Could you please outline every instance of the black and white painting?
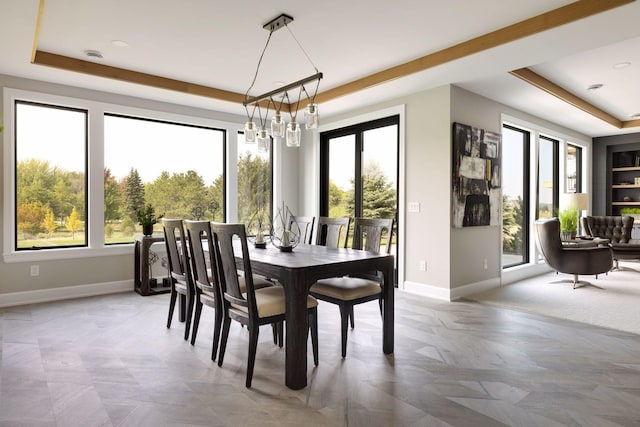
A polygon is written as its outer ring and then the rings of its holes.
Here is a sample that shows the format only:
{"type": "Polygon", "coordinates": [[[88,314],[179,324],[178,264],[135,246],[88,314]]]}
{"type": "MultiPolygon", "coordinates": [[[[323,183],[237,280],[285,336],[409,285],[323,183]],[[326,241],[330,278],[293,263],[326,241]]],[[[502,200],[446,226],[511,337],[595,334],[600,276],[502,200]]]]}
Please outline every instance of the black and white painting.
{"type": "Polygon", "coordinates": [[[499,134],[459,123],[453,123],[453,227],[461,227],[499,225],[500,204],[500,149],[501,135],[499,134]]]}

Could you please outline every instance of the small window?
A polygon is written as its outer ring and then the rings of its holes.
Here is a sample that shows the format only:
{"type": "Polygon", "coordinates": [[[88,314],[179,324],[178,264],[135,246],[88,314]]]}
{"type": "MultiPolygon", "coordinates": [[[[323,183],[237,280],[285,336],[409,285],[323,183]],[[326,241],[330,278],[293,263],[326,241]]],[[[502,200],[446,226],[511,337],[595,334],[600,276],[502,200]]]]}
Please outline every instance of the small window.
{"type": "Polygon", "coordinates": [[[244,134],[240,132],[237,139],[237,187],[238,201],[237,205],[238,222],[245,224],[248,235],[256,235],[260,227],[263,233],[268,234],[271,226],[272,214],[272,149],[267,152],[260,152],[257,148],[257,144],[246,144],[244,134]]]}
{"type": "Polygon", "coordinates": [[[84,110],[22,101],[15,101],[15,149],[16,157],[15,180],[16,185],[15,200],[15,250],[38,249],[87,246],[88,221],[87,216],[87,136],[88,112],[84,110]]]}

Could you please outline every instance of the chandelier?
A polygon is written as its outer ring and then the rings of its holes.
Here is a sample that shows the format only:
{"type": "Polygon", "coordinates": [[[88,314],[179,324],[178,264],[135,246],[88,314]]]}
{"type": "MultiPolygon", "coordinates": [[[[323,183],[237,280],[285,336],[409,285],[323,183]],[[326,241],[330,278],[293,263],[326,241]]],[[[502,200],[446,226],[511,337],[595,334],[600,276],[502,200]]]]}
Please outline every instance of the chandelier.
{"type": "Polygon", "coordinates": [[[315,103],[315,97],[323,75],[313,63],[302,46],[288,26],[293,20],[291,16],[282,14],[262,26],[266,30],[270,32],[258,62],[253,80],[246,93],[243,104],[247,114],[247,121],[244,127],[245,143],[258,143],[258,151],[267,153],[271,136],[275,140],[286,139],[286,145],[290,147],[296,147],[300,146],[301,132],[300,125],[297,120],[297,114],[302,99],[308,99],[309,103],[304,110],[305,129],[315,129],[318,125],[318,107],[315,103]],[[273,33],[283,27],[287,29],[315,70],[315,74],[257,96],[250,97],[249,94],[255,83],[259,73],[261,63],[273,33]],[[287,124],[284,119],[282,113],[283,106],[287,109],[291,120],[287,124]],[[312,85],[315,81],[315,89],[311,96],[305,85],[312,85]],[[267,128],[268,116],[271,108],[273,112],[269,130],[267,128]],[[258,114],[258,126],[254,120],[256,110],[258,114]]]}

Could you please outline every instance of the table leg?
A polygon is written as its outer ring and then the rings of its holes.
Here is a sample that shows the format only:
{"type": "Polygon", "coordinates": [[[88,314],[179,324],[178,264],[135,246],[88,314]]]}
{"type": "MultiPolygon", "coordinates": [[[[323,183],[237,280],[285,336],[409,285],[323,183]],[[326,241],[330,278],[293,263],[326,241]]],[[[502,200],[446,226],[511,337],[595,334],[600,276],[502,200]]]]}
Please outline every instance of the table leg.
{"type": "Polygon", "coordinates": [[[307,383],[307,338],[308,320],[306,303],[306,299],[308,295],[308,286],[303,273],[293,273],[285,279],[290,283],[290,286],[284,285],[286,297],[286,342],[285,383],[287,387],[296,390],[306,387],[307,383]]]}
{"type": "Polygon", "coordinates": [[[383,352],[386,354],[390,354],[394,352],[394,284],[393,280],[394,274],[394,263],[393,259],[387,260],[385,269],[382,271],[384,279],[383,322],[383,352]]]}

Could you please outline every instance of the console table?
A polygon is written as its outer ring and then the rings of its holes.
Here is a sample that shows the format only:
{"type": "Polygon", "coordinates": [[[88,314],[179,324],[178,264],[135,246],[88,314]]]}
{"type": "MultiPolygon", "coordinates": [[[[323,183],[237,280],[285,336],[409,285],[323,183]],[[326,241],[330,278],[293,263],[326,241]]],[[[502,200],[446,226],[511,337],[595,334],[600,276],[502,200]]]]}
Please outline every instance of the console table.
{"type": "Polygon", "coordinates": [[[171,288],[169,283],[164,280],[164,278],[156,279],[159,283],[155,286],[152,286],[152,278],[150,272],[149,254],[151,246],[155,243],[164,242],[164,237],[159,235],[151,236],[135,236],[134,253],[134,290],[141,295],[146,296],[170,292],[171,288]]]}

